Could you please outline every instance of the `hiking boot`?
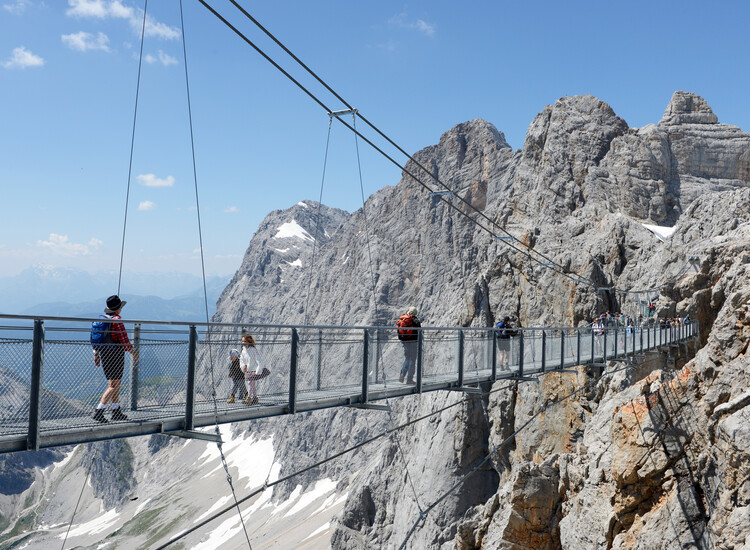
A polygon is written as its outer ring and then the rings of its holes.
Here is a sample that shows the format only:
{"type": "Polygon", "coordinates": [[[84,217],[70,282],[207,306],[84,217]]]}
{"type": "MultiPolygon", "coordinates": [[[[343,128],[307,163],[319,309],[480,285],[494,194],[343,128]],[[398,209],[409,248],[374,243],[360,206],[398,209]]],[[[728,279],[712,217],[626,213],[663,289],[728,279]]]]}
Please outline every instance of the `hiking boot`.
{"type": "Polygon", "coordinates": [[[249,405],[258,405],[259,403],[258,397],[256,396],[252,398],[251,397],[249,405]]]}
{"type": "Polygon", "coordinates": [[[230,395],[230,396],[227,401],[227,403],[231,404],[235,402],[235,398],[234,395],[230,395]]]}
{"type": "Polygon", "coordinates": [[[414,385],[416,384],[413,378],[411,378],[411,377],[407,379],[407,385],[414,385]]]}
{"type": "Polygon", "coordinates": [[[243,400],[244,403],[249,405],[250,403],[250,401],[249,396],[246,395],[243,400]]]}
{"type": "Polygon", "coordinates": [[[108,423],[108,421],[104,416],[104,409],[96,409],[92,417],[95,421],[102,423],[108,423]]]}
{"type": "Polygon", "coordinates": [[[399,376],[399,382],[402,383],[404,382],[405,375],[402,371],[399,376]]]}
{"type": "Polygon", "coordinates": [[[128,420],[128,417],[122,412],[120,408],[118,408],[113,410],[111,417],[112,421],[121,421],[128,420]]]}

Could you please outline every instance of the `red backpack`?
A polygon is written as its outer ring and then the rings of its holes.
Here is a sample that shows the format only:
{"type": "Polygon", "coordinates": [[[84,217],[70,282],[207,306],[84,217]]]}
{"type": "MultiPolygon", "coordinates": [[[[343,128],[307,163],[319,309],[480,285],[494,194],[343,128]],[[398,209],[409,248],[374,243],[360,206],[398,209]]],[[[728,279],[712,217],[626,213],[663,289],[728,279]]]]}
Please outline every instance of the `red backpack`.
{"type": "Polygon", "coordinates": [[[409,338],[413,336],[415,331],[407,328],[401,328],[404,327],[414,327],[413,318],[410,314],[402,314],[399,318],[396,324],[399,328],[398,333],[399,339],[409,338]]]}

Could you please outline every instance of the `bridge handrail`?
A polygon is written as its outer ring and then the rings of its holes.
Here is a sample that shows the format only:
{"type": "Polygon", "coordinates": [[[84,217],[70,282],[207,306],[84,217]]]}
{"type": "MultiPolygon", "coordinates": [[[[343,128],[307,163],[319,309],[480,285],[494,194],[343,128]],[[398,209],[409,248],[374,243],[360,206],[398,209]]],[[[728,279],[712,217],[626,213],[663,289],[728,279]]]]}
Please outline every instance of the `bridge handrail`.
{"type": "MultiPolygon", "coordinates": [[[[184,321],[133,319],[110,320],[97,317],[85,317],[49,316],[29,315],[0,314],[0,319],[38,321],[54,321],[90,323],[94,322],[123,323],[127,324],[180,326],[242,328],[303,329],[348,330],[396,330],[395,324],[391,325],[311,325],[287,324],[236,323],[193,321],[184,321]]],[[[589,324],[579,326],[547,326],[513,327],[512,330],[525,331],[588,331],[592,329],[589,324]]],[[[417,331],[449,331],[486,332],[490,330],[502,330],[495,327],[461,327],[433,326],[428,325],[420,327],[412,327],[417,331]]],[[[623,330],[629,327],[618,324],[617,326],[605,327],[609,330],[623,330]]],[[[20,327],[1,327],[16,329],[20,327]]],[[[642,327],[635,327],[636,330],[642,327]]]]}

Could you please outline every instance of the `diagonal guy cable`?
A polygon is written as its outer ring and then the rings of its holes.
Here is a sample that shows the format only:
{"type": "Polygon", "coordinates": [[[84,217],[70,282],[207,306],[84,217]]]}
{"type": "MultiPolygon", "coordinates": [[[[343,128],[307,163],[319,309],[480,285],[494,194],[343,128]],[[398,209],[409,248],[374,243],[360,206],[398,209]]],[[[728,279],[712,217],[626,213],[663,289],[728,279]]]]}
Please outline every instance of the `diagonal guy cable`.
{"type": "Polygon", "coordinates": [[[200,248],[202,276],[204,295],[205,315],[207,326],[207,340],[211,381],[211,386],[215,423],[215,432],[219,438],[217,445],[220,455],[222,465],[226,475],[226,479],[231,491],[248,546],[252,550],[252,546],[249,537],[239,505],[226,459],[222,449],[221,434],[219,426],[218,411],[216,400],[216,388],[212,353],[211,334],[211,328],[209,315],[205,269],[204,252],[200,212],[194,138],[187,59],[184,21],[182,0],[180,0],[180,12],[183,50],[185,69],[185,77],[191,144],[192,160],[199,239],[200,248]]]}
{"type": "Polygon", "coordinates": [[[141,39],[137,81],[132,132],[127,186],[121,249],[117,291],[118,296],[120,293],[122,276],[124,253],[130,190],[132,173],[132,169],[134,150],[134,143],[135,137],[139,94],[145,32],[145,28],[147,13],[148,0],[145,0],[141,34],[141,39]]]}

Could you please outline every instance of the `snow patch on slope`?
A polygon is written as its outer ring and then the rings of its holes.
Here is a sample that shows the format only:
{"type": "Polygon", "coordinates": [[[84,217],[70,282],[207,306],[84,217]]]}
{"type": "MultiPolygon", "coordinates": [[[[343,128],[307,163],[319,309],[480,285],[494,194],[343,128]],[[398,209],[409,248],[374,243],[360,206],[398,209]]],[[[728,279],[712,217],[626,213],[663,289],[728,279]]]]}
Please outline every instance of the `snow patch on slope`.
{"type": "Polygon", "coordinates": [[[674,227],[659,226],[647,224],[644,223],[643,226],[654,234],[659,240],[663,242],[675,232],[676,226],[674,227]]]}
{"type": "Polygon", "coordinates": [[[313,242],[314,240],[312,236],[293,219],[291,222],[283,223],[278,229],[274,239],[285,238],[290,238],[294,237],[313,242]]]}

